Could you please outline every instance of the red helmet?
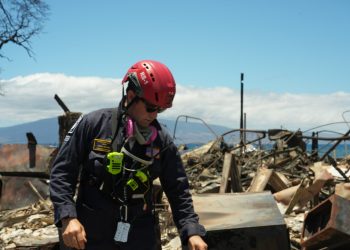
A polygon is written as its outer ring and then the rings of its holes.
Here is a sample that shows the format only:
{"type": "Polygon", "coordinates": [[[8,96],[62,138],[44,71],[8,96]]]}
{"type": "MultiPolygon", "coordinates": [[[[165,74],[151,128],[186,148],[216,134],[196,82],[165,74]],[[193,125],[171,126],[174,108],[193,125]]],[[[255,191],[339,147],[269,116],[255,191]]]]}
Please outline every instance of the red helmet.
{"type": "Polygon", "coordinates": [[[129,69],[122,81],[122,85],[126,82],[131,82],[135,85],[136,89],[136,94],[140,97],[144,99],[148,102],[161,108],[170,108],[176,91],[176,87],[175,81],[169,69],[163,64],[159,62],[151,60],[144,60],[136,63],[129,69]]]}

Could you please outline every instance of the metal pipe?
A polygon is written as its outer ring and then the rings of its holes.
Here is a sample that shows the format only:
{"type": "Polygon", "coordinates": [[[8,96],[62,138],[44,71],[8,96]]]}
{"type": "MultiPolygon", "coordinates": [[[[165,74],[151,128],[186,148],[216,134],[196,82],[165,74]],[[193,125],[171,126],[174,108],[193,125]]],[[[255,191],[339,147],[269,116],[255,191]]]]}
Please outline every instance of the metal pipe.
{"type": "Polygon", "coordinates": [[[70,111],[66,105],[65,104],[60,98],[56,93],[54,97],[55,99],[59,105],[64,111],[66,113],[70,112],[70,111]]]}
{"type": "Polygon", "coordinates": [[[243,132],[242,130],[244,129],[243,122],[243,105],[244,87],[243,80],[244,82],[244,73],[241,73],[241,88],[240,105],[240,130],[241,128],[240,135],[241,143],[243,143],[243,132]]]}
{"type": "Polygon", "coordinates": [[[345,123],[346,123],[350,130],[350,126],[349,123],[346,119],[344,115],[345,113],[350,112],[350,110],[346,110],[348,111],[344,111],[342,114],[343,119],[345,123]]]}
{"type": "MultiPolygon", "coordinates": [[[[333,151],[340,143],[340,142],[344,140],[345,139],[338,139],[337,142],[334,143],[331,148],[326,151],[328,152],[324,152],[326,153],[319,159],[322,161],[329,155],[329,153],[333,151]]],[[[344,134],[343,137],[348,137],[349,133],[350,135],[350,130],[344,134]]]]}
{"type": "Polygon", "coordinates": [[[47,173],[43,172],[26,172],[4,171],[0,171],[0,176],[4,176],[21,177],[39,178],[45,179],[49,179],[50,177],[51,176],[47,173]]]}
{"type": "Polygon", "coordinates": [[[212,132],[215,136],[217,140],[218,136],[212,128],[210,128],[210,127],[205,121],[200,118],[195,117],[186,115],[179,115],[176,120],[175,123],[173,135],[173,140],[174,140],[177,138],[175,137],[177,125],[179,119],[183,117],[186,118],[186,123],[188,118],[198,120],[202,122],[211,132],[211,134],[212,132]]]}

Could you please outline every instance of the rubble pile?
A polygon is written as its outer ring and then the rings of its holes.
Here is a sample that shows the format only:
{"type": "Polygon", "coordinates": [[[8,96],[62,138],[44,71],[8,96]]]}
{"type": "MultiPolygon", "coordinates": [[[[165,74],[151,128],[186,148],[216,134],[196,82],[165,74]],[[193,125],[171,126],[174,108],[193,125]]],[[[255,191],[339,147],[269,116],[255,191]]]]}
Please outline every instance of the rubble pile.
{"type": "Polygon", "coordinates": [[[199,193],[212,192],[218,192],[220,186],[221,176],[223,161],[223,157],[224,153],[220,147],[220,140],[215,140],[217,141],[212,141],[198,148],[188,152],[182,154],[181,158],[182,158],[189,181],[191,190],[193,194],[199,193]]]}
{"type": "Polygon", "coordinates": [[[284,181],[286,181],[288,186],[298,184],[302,178],[308,177],[310,174],[308,165],[312,163],[309,156],[298,146],[290,148],[284,147],[268,150],[255,148],[250,145],[232,147],[228,147],[221,137],[217,140],[209,143],[198,149],[183,154],[182,158],[194,193],[200,193],[213,192],[220,187],[222,176],[222,170],[224,163],[224,159],[225,153],[231,153],[235,158],[236,164],[240,169],[240,180],[242,187],[242,191],[248,191],[252,181],[257,171],[261,168],[271,169],[279,175],[284,177],[284,181]],[[209,185],[212,189],[208,188],[209,185]]]}
{"type": "Polygon", "coordinates": [[[48,200],[41,200],[31,205],[17,209],[1,211],[0,214],[0,249],[4,249],[8,250],[13,249],[45,249],[43,250],[53,249],[57,245],[58,239],[57,227],[54,224],[52,203],[48,200]]]}
{"type": "MultiPolygon", "coordinates": [[[[302,249],[302,238],[304,223],[305,215],[318,205],[335,194],[350,197],[349,186],[336,193],[336,187],[349,182],[350,156],[340,159],[334,159],[328,155],[322,162],[314,153],[308,153],[305,146],[299,134],[281,130],[269,137],[274,141],[273,146],[268,149],[247,143],[241,143],[231,147],[226,144],[223,137],[192,151],[182,154],[182,159],[186,168],[193,194],[216,193],[247,193],[268,191],[272,193],[280,210],[284,217],[290,236],[291,249],[302,249]]],[[[349,240],[350,236],[346,235],[344,242],[349,240]]],[[[331,243],[337,239],[330,239],[331,243]]]]}
{"type": "MultiPolygon", "coordinates": [[[[315,249],[319,249],[317,243],[324,241],[323,245],[333,245],[350,241],[350,228],[344,228],[336,222],[342,220],[349,222],[347,217],[343,218],[345,211],[337,208],[349,207],[346,201],[350,201],[350,155],[341,159],[331,158],[328,151],[327,157],[320,157],[314,152],[307,152],[302,136],[297,132],[278,130],[269,133],[269,143],[261,144],[262,137],[252,141],[242,140],[237,143],[230,143],[222,136],[198,148],[187,151],[181,151],[181,155],[189,180],[192,195],[223,194],[258,194],[262,192],[269,192],[273,197],[272,201],[276,203],[288,229],[290,249],[301,249],[305,246],[315,249]],[[312,217],[321,214],[328,219],[328,224],[315,224],[318,219],[305,220],[307,214],[312,217]],[[325,228],[332,226],[332,233],[318,228],[325,228]],[[343,219],[332,221],[338,216],[343,219]]],[[[46,197],[42,198],[36,188],[32,187],[30,192],[35,193],[39,201],[29,206],[10,210],[0,211],[0,249],[59,249],[57,230],[53,223],[53,211],[51,202],[46,197]]],[[[166,197],[159,196],[156,206],[160,226],[161,244],[163,250],[182,249],[176,228],[173,222],[169,206],[166,197]]],[[[250,199],[248,195],[243,199],[250,199]]],[[[256,195],[257,200],[262,198],[256,195]]],[[[234,208],[243,210],[246,208],[234,208]]]]}

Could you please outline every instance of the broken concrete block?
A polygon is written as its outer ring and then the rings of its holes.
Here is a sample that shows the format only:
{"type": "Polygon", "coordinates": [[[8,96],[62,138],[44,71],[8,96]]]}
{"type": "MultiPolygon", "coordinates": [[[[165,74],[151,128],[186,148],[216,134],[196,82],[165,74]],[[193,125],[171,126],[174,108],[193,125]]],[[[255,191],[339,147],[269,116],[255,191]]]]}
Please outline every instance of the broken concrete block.
{"type": "Polygon", "coordinates": [[[286,250],[290,249],[290,242],[287,228],[284,220],[271,193],[269,192],[263,192],[259,193],[234,193],[193,195],[194,206],[200,218],[200,223],[204,225],[207,230],[207,234],[206,241],[208,245],[208,249],[215,250],[243,249],[248,250],[286,250]]]}

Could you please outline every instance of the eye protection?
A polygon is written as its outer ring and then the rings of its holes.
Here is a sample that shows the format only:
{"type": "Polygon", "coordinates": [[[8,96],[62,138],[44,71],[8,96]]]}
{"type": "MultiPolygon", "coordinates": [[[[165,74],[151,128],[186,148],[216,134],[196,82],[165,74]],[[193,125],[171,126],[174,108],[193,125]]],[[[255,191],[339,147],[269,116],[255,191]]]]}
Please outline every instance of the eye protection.
{"type": "Polygon", "coordinates": [[[155,112],[160,113],[166,110],[166,108],[162,108],[158,106],[151,104],[144,99],[143,98],[139,98],[145,105],[146,111],[149,113],[153,113],[155,112]]]}

